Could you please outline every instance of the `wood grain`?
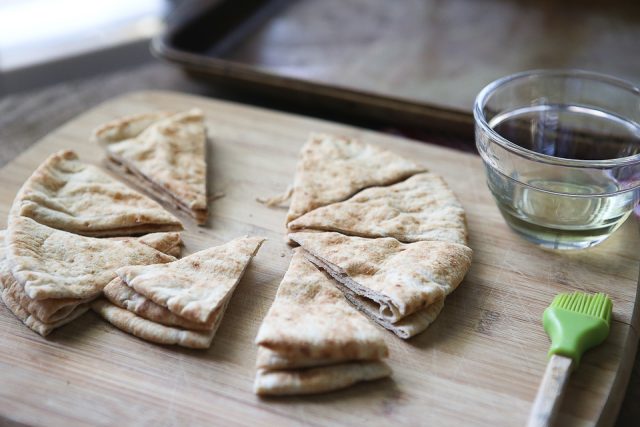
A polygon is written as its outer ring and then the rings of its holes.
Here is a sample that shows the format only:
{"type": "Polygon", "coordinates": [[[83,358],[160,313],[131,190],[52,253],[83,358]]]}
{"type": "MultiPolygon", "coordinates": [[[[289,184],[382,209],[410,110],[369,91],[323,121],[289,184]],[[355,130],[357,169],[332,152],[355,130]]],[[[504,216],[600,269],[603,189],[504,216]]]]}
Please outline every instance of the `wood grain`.
{"type": "Polygon", "coordinates": [[[106,425],[128,423],[172,425],[272,425],[381,424],[414,425],[524,425],[545,367],[549,341],[541,327],[541,314],[556,293],[575,290],[610,293],[614,306],[611,334],[603,345],[585,354],[580,369],[571,378],[559,420],[562,425],[612,425],[628,379],[638,338],[637,332],[638,229],[633,219],[601,246],[578,253],[558,253],[539,249],[516,237],[503,222],[485,186],[481,161],[475,156],[326,122],[167,92],[140,92],[110,101],[63,126],[0,170],[0,212],[5,218],[16,190],[36,166],[56,149],[74,148],[83,159],[98,163],[102,157],[100,149],[87,141],[92,128],[119,115],[159,109],[179,110],[195,106],[205,110],[210,139],[210,193],[222,191],[226,196],[211,203],[212,221],[205,229],[189,223],[184,236],[187,253],[227,241],[242,234],[263,235],[269,238],[238,287],[210,351],[203,352],[155,346],[118,331],[91,313],[44,339],[29,331],[2,306],[0,317],[0,412],[7,422],[41,425],[106,425]],[[288,264],[290,251],[283,240],[284,210],[270,209],[255,202],[255,198],[281,192],[292,179],[297,153],[309,131],[339,132],[357,136],[423,162],[446,178],[467,210],[474,264],[462,285],[448,300],[441,316],[426,332],[406,343],[387,333],[393,378],[326,395],[279,399],[259,399],[251,393],[256,350],[253,340],[288,264]]]}
{"type": "Polygon", "coordinates": [[[553,427],[558,416],[566,387],[570,376],[573,360],[570,358],[554,354],[550,358],[532,407],[528,422],[526,427],[553,427]]]}

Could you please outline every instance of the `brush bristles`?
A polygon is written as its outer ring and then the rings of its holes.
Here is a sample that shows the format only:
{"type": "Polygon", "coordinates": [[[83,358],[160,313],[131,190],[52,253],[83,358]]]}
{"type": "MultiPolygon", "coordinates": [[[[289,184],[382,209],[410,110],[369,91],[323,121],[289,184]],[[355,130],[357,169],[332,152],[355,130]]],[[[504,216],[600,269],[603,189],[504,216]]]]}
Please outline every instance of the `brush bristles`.
{"type": "Polygon", "coordinates": [[[590,316],[597,317],[605,321],[609,324],[611,316],[612,306],[612,302],[608,296],[603,293],[599,293],[591,295],[579,292],[575,292],[571,294],[560,294],[555,297],[551,305],[552,307],[556,307],[590,316]]]}

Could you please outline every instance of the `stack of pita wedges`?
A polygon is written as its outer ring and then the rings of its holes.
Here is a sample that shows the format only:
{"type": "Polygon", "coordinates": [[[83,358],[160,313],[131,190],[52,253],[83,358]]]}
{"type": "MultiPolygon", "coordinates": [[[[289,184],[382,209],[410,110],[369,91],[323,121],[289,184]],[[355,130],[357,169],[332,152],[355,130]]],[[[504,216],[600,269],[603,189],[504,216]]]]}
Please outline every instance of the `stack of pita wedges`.
{"type": "Polygon", "coordinates": [[[174,114],[163,112],[143,114],[125,117],[106,124],[95,130],[93,138],[106,148],[108,166],[130,182],[151,195],[161,202],[189,214],[199,224],[203,224],[207,221],[206,158],[206,132],[202,110],[193,109],[188,111],[174,114]]]}
{"type": "Polygon", "coordinates": [[[276,297],[261,326],[256,339],[259,346],[257,361],[258,370],[254,387],[255,392],[262,395],[282,395],[319,393],[346,387],[361,381],[373,380],[389,376],[390,368],[380,360],[388,355],[388,349],[378,329],[348,303],[327,274],[319,270],[303,256],[302,249],[295,250],[288,270],[279,287],[276,297]]]}
{"type": "Polygon", "coordinates": [[[145,340],[161,344],[178,345],[191,348],[208,348],[221,321],[231,296],[251,259],[258,250],[264,239],[255,237],[243,237],[219,246],[210,248],[172,262],[150,265],[134,265],[116,269],[117,276],[103,289],[106,300],[97,300],[91,307],[104,318],[118,328],[145,340]]]}
{"type": "Polygon", "coordinates": [[[444,305],[444,298],[458,286],[470,267],[472,252],[467,246],[467,233],[464,209],[441,177],[394,153],[344,137],[314,133],[302,149],[294,180],[293,192],[287,219],[290,241],[302,246],[306,258],[332,276],[348,300],[371,319],[405,339],[424,331],[436,318],[444,305]]]}
{"type": "Polygon", "coordinates": [[[54,229],[39,223],[28,217],[11,217],[4,239],[4,256],[0,273],[2,285],[2,298],[6,306],[31,329],[44,336],[53,330],[77,318],[89,308],[89,303],[100,296],[104,287],[114,278],[116,268],[129,265],[162,263],[172,261],[174,257],[157,249],[164,249],[172,253],[180,244],[180,236],[176,233],[163,233],[151,234],[138,238],[104,239],[92,238],[54,229]]]}
{"type": "Polygon", "coordinates": [[[121,266],[167,262],[174,260],[181,250],[181,239],[179,233],[166,231],[183,229],[180,221],[162,208],[159,204],[115,180],[96,167],[80,162],[76,154],[70,151],[62,151],[51,156],[29,177],[19,191],[11,208],[7,230],[2,232],[0,271],[0,283],[4,304],[30,328],[43,336],[78,317],[88,309],[90,302],[100,296],[103,288],[115,275],[115,270],[121,266]],[[102,239],[88,236],[117,236],[138,235],[156,231],[138,238],[127,237],[102,239]]]}

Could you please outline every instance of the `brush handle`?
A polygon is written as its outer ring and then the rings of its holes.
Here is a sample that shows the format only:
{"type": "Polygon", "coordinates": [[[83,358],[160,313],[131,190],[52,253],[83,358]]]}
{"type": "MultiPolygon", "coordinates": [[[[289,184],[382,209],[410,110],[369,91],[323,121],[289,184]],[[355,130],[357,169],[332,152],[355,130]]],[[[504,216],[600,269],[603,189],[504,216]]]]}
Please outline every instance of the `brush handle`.
{"type": "Polygon", "coordinates": [[[552,426],[559,412],[564,392],[570,375],[573,359],[553,354],[549,361],[530,414],[527,427],[535,427],[552,426]]]}

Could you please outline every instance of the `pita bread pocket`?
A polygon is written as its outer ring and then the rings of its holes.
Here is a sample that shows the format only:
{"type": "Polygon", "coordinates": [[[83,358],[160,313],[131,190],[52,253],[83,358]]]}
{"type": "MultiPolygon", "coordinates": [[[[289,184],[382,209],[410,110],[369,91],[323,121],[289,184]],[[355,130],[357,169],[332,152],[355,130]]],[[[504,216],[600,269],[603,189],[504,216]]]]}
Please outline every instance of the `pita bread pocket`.
{"type": "Polygon", "coordinates": [[[97,237],[130,235],[161,231],[174,231],[184,229],[179,220],[161,207],[158,203],[116,180],[96,167],[79,161],[78,157],[73,151],[60,151],[47,158],[26,181],[18,192],[11,210],[12,215],[29,217],[42,224],[54,228],[79,234],[97,237]]]}
{"type": "Polygon", "coordinates": [[[326,271],[339,282],[355,294],[370,300],[378,305],[377,318],[393,323],[430,305],[443,298],[454,290],[463,279],[470,266],[472,250],[465,246],[447,242],[433,241],[404,244],[392,238],[368,239],[330,232],[326,233],[292,233],[288,237],[305,248],[305,256],[315,264],[326,271]]]}
{"type": "Polygon", "coordinates": [[[127,310],[114,305],[103,299],[98,299],[92,303],[91,308],[107,321],[119,329],[147,341],[165,345],[177,345],[188,348],[201,349],[209,348],[213,338],[223,316],[223,309],[217,317],[212,330],[206,331],[196,331],[181,329],[175,327],[165,326],[143,318],[127,310]]]}
{"type": "Polygon", "coordinates": [[[289,223],[288,228],[293,231],[308,229],[339,232],[343,234],[365,237],[393,237],[402,242],[411,242],[431,240],[447,241],[466,245],[467,234],[464,211],[458,200],[442,178],[435,174],[427,172],[415,175],[402,182],[386,187],[374,187],[363,190],[346,201],[327,205],[311,211],[289,223]]]}
{"type": "Polygon", "coordinates": [[[7,261],[13,276],[31,299],[66,298],[89,299],[97,297],[107,283],[113,279],[117,268],[127,265],[162,263],[173,261],[175,258],[158,251],[134,238],[118,239],[100,239],[82,236],[44,226],[27,217],[11,217],[6,240],[7,261]]]}
{"type": "Polygon", "coordinates": [[[126,120],[124,126],[121,119],[115,123],[105,125],[94,132],[94,138],[105,146],[110,167],[122,173],[123,177],[143,188],[163,202],[181,210],[194,217],[199,224],[204,224],[208,216],[206,182],[206,133],[202,111],[197,108],[188,111],[170,115],[154,121],[144,116],[137,116],[140,123],[136,123],[136,118],[126,120]],[[133,132],[142,129],[139,133],[133,132]]]}
{"type": "Polygon", "coordinates": [[[258,237],[243,237],[224,244],[201,251],[166,265],[133,265],[118,269],[117,274],[127,285],[157,304],[167,308],[176,315],[193,322],[208,323],[210,318],[233,291],[243,275],[250,261],[265,239],[258,237]]]}
{"type": "Polygon", "coordinates": [[[183,329],[208,331],[214,328],[214,320],[216,320],[216,315],[214,314],[208,323],[198,323],[189,321],[178,316],[171,312],[166,308],[157,304],[127,286],[119,277],[115,277],[104,289],[102,294],[113,304],[121,308],[126,309],[139,316],[153,322],[168,326],[172,326],[183,329]]]}
{"type": "Polygon", "coordinates": [[[321,134],[311,134],[308,141],[302,148],[296,170],[292,197],[286,221],[288,223],[314,209],[333,203],[345,200],[364,188],[376,186],[393,184],[417,173],[425,171],[424,168],[391,152],[372,145],[364,144],[355,139],[340,136],[321,134]]]}
{"type": "MultiPolygon", "coordinates": [[[[275,352],[280,356],[293,361],[289,367],[295,367],[300,364],[295,361],[301,358],[312,359],[322,359],[325,363],[349,360],[372,360],[388,356],[388,350],[383,338],[377,328],[347,302],[342,294],[333,284],[330,278],[304,258],[301,250],[296,250],[286,273],[280,285],[275,299],[263,321],[256,338],[256,343],[275,352]]],[[[262,364],[258,367],[269,368],[276,367],[262,364]]]]}
{"type": "Polygon", "coordinates": [[[258,370],[254,385],[254,393],[261,395],[296,395],[320,393],[345,388],[360,382],[379,379],[390,376],[391,370],[385,363],[378,361],[370,361],[366,362],[355,362],[297,370],[276,370],[272,371],[258,370]]]}
{"type": "Polygon", "coordinates": [[[438,300],[424,308],[413,313],[393,323],[386,319],[379,316],[379,305],[367,298],[356,294],[344,285],[337,283],[338,288],[342,290],[347,300],[368,317],[390,331],[394,333],[402,339],[408,339],[426,330],[429,325],[434,322],[444,307],[444,298],[438,300]]]}

